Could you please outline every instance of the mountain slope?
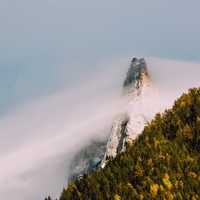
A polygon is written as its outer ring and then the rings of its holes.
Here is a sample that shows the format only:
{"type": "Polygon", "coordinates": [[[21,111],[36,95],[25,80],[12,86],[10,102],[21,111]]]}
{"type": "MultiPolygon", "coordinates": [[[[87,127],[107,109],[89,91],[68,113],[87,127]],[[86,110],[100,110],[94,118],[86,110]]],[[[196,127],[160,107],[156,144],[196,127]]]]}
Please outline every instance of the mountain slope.
{"type": "Polygon", "coordinates": [[[82,179],[70,183],[67,189],[63,190],[60,200],[98,200],[115,199],[113,200],[152,199],[200,199],[200,88],[190,90],[188,94],[183,94],[175,103],[172,109],[165,111],[163,115],[157,114],[152,122],[146,126],[142,134],[135,140],[133,144],[128,146],[125,151],[117,155],[115,159],[109,161],[105,167],[87,175],[84,175],[82,179]]]}

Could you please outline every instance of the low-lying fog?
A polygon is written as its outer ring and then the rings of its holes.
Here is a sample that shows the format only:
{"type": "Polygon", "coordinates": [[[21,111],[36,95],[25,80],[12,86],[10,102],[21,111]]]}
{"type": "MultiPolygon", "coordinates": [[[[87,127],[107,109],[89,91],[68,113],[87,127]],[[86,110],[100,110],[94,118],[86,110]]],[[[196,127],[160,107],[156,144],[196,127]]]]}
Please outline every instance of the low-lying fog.
{"type": "MultiPolygon", "coordinates": [[[[130,59],[126,58],[106,65],[102,65],[100,70],[89,73],[90,74],[73,87],[63,89],[50,96],[42,97],[35,100],[0,118],[0,134],[1,138],[0,143],[0,199],[33,200],[37,199],[42,200],[46,195],[58,196],[61,191],[67,184],[68,169],[70,161],[75,153],[88,144],[94,139],[105,139],[110,129],[114,117],[126,109],[126,100],[121,97],[122,84],[129,66],[130,59]]],[[[200,86],[200,64],[187,62],[158,59],[159,58],[148,58],[147,62],[150,75],[154,84],[158,89],[160,96],[159,109],[170,106],[176,98],[189,88],[196,86],[200,86]]]]}

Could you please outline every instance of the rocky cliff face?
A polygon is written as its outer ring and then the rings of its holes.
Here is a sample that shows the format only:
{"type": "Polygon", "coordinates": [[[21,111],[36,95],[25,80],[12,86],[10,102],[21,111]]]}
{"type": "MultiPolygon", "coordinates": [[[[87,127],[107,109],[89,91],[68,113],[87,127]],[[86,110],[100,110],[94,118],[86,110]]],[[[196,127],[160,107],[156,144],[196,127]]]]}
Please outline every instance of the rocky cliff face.
{"type": "Polygon", "coordinates": [[[69,177],[68,176],[69,181],[72,180],[79,178],[81,178],[83,174],[90,172],[96,169],[103,158],[106,150],[106,141],[92,141],[91,143],[79,152],[77,154],[73,159],[71,162],[70,169],[69,168],[70,172],[69,177]]]}
{"type": "Polygon", "coordinates": [[[142,86],[144,82],[143,78],[145,77],[149,77],[146,63],[144,59],[142,57],[141,59],[133,58],[131,62],[131,64],[129,70],[128,70],[126,78],[123,84],[123,89],[130,92],[138,92],[138,96],[141,91],[142,87],[142,86]]]}
{"type": "Polygon", "coordinates": [[[124,151],[127,143],[131,143],[137,136],[139,134],[143,131],[145,125],[151,117],[148,112],[146,108],[151,106],[147,101],[151,99],[151,96],[155,96],[157,92],[156,91],[153,85],[150,77],[148,72],[147,65],[144,59],[142,57],[141,59],[133,58],[125,80],[123,85],[123,89],[122,94],[128,97],[128,108],[127,112],[117,118],[114,122],[111,130],[111,134],[107,144],[106,152],[103,159],[101,163],[101,167],[104,168],[107,162],[110,158],[114,158],[118,153],[124,151]]]}
{"type": "Polygon", "coordinates": [[[127,143],[131,143],[143,130],[146,123],[153,117],[155,105],[151,103],[156,101],[157,92],[151,80],[146,62],[143,58],[133,58],[126,76],[122,89],[122,95],[128,99],[127,111],[116,118],[113,123],[110,136],[107,141],[95,142],[90,145],[81,151],[73,160],[71,166],[71,172],[70,179],[74,179],[82,176],[82,174],[89,172],[95,169],[100,165],[103,169],[110,158],[114,158],[117,154],[125,150],[127,143]]]}

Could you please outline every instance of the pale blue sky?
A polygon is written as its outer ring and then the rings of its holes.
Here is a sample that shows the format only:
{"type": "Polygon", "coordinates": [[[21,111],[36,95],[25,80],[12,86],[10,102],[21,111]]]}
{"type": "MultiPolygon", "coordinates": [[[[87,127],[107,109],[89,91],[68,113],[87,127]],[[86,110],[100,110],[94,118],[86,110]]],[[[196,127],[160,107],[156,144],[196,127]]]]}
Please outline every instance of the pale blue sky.
{"type": "Polygon", "coordinates": [[[97,1],[93,0],[24,0],[0,0],[0,88],[1,92],[0,105],[0,111],[2,112],[14,107],[19,103],[25,102],[35,97],[54,92],[56,89],[68,84],[72,80],[78,81],[80,76],[86,76],[87,71],[94,70],[97,64],[114,58],[137,55],[152,56],[198,61],[200,60],[200,11],[199,13],[200,3],[198,0],[154,0],[150,1],[142,0],[106,0],[97,1]]]}

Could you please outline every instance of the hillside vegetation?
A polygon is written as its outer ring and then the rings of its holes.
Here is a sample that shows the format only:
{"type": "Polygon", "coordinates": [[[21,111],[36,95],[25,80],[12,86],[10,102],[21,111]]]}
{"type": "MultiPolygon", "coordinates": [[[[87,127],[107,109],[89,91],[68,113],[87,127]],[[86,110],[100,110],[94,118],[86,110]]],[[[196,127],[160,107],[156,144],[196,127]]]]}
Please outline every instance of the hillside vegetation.
{"type": "Polygon", "coordinates": [[[166,111],[162,114],[157,114],[154,120],[146,126],[142,134],[136,139],[132,145],[127,145],[127,150],[119,155],[113,160],[109,161],[104,169],[100,169],[90,174],[86,175],[81,179],[70,183],[67,189],[64,189],[59,200],[131,200],[164,199],[168,200],[179,199],[195,200],[200,199],[200,88],[190,89],[189,94],[183,94],[175,103],[172,109],[166,111]]]}

